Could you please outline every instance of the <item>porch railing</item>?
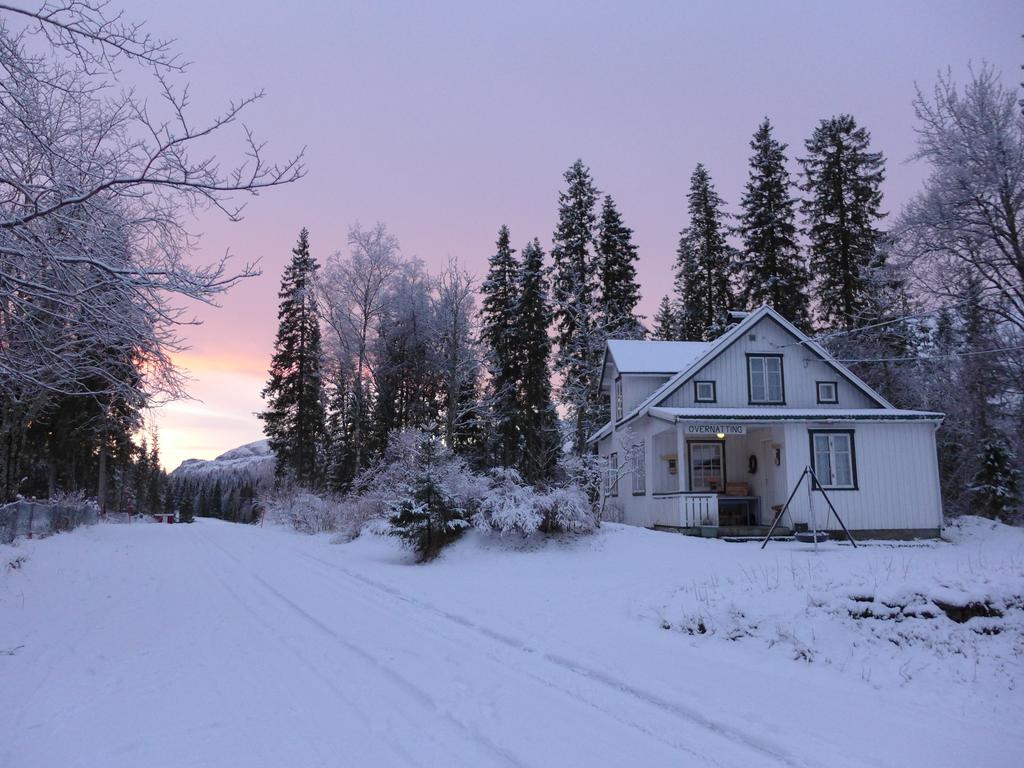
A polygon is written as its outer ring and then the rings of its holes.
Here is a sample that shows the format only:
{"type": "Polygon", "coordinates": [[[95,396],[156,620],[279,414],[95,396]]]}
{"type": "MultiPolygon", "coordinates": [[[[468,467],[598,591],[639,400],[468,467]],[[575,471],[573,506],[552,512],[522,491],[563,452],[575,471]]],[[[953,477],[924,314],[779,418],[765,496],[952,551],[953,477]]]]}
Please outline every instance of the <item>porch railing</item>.
{"type": "Polygon", "coordinates": [[[678,493],[658,497],[662,508],[658,510],[656,524],[685,528],[705,526],[719,526],[718,501],[717,493],[678,493]]]}

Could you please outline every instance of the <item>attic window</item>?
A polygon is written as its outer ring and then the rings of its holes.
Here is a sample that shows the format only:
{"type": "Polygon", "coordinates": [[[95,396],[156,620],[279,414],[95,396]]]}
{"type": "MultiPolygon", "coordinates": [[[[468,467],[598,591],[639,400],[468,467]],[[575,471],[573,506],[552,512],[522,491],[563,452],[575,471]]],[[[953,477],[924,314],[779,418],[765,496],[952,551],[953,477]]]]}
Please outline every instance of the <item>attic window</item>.
{"type": "Polygon", "coordinates": [[[615,417],[616,421],[623,419],[623,403],[622,380],[621,374],[615,378],[615,417]]]}
{"type": "Polygon", "coordinates": [[[781,405],[785,404],[782,355],[774,354],[753,355],[747,354],[748,370],[748,392],[750,404],[774,404],[781,405]]]}
{"type": "Polygon", "coordinates": [[[694,400],[698,403],[714,403],[717,401],[716,390],[716,381],[694,381],[694,400]]]}
{"type": "Polygon", "coordinates": [[[817,404],[838,404],[837,381],[816,381],[817,404]]]}

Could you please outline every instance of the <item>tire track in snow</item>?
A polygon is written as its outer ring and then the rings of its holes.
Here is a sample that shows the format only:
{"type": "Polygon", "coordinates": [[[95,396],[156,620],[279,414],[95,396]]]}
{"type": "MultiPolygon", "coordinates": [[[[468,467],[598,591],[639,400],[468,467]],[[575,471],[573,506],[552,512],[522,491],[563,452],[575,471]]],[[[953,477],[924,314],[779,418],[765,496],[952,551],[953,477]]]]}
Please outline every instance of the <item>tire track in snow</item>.
{"type": "MultiPolygon", "coordinates": [[[[342,688],[334,683],[331,677],[309,660],[308,656],[284,636],[274,624],[267,620],[266,616],[256,610],[245,596],[232,586],[228,580],[209,566],[209,561],[202,560],[204,571],[219,584],[254,621],[262,627],[300,663],[315,681],[325,687],[368,728],[373,728],[373,723],[356,701],[349,696],[342,688]]],[[[409,765],[426,768],[425,764],[420,761],[398,742],[393,740],[387,740],[386,745],[409,765]]],[[[241,567],[241,562],[232,554],[204,536],[203,540],[208,549],[215,548],[241,567]]]]}
{"type": "MultiPolygon", "coordinates": [[[[688,756],[713,765],[723,765],[715,756],[698,751],[687,744],[667,737],[635,719],[623,719],[624,713],[611,711],[608,707],[554,682],[549,678],[527,669],[508,658],[507,649],[504,658],[492,650],[462,646],[461,654],[473,653],[498,667],[504,675],[511,671],[553,691],[566,699],[569,704],[584,704],[609,719],[617,726],[624,725],[640,733],[645,737],[655,740],[674,750],[682,752],[688,756]]],[[[361,584],[355,583],[346,591],[335,578],[324,582],[332,591],[350,601],[357,601],[389,619],[394,619],[396,614],[384,610],[378,601],[373,600],[361,584]]],[[[421,631],[445,642],[458,644],[465,639],[446,634],[438,630],[436,620],[424,617],[417,623],[421,631]]],[[[409,617],[402,614],[400,620],[408,626],[409,617]]],[[[528,659],[540,658],[527,649],[528,659]]],[[[469,625],[460,625],[459,629],[474,628],[469,625]]],[[[252,577],[258,579],[258,575],[251,573],[252,577]]]]}
{"type": "Polygon", "coordinates": [[[500,632],[465,617],[409,595],[389,585],[370,578],[330,561],[293,548],[293,552],[338,572],[349,579],[369,587],[392,598],[484,636],[518,652],[540,659],[574,675],[581,677],[684,720],[734,744],[743,746],[777,762],[796,768],[803,768],[809,764],[798,759],[783,748],[767,740],[757,738],[721,722],[712,719],[695,709],[640,687],[601,670],[572,659],[534,647],[522,639],[500,632]]]}
{"type": "MultiPolygon", "coordinates": [[[[504,764],[518,768],[528,768],[517,757],[495,743],[477,729],[463,722],[441,708],[438,702],[426,691],[393,669],[383,660],[350,641],[267,582],[260,573],[248,572],[263,589],[297,616],[330,638],[349,652],[370,665],[398,688],[410,696],[419,705],[433,716],[441,718],[485,751],[490,753],[504,764]]],[[[204,531],[204,539],[238,565],[244,567],[242,561],[215,541],[206,536],[204,531]]],[[[243,604],[245,599],[230,589],[243,604]]],[[[326,679],[321,669],[314,673],[326,679]]]]}

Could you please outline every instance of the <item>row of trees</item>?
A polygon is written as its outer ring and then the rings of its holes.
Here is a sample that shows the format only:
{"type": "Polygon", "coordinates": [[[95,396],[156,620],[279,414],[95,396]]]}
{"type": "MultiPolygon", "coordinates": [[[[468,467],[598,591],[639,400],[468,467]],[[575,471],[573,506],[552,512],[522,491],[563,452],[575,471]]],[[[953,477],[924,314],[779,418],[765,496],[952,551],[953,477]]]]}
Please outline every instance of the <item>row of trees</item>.
{"type": "Polygon", "coordinates": [[[800,159],[801,181],[797,186],[788,170],[787,144],[778,141],[768,118],[762,122],[752,138],[749,176],[734,220],[729,216],[705,166],[699,163],[691,177],[688,197],[689,224],[681,233],[676,260],[674,297],[664,296],[655,320],[654,336],[663,339],[712,340],[730,323],[730,309],[753,309],[767,303],[804,330],[854,329],[876,319],[870,298],[876,274],[884,271],[885,261],[880,228],[884,157],[870,149],[870,134],[848,114],[822,120],[805,144],[806,156],[800,159]],[[802,214],[802,234],[797,222],[798,213],[802,214]]]}
{"type": "Polygon", "coordinates": [[[350,255],[331,254],[322,268],[310,253],[308,232],[303,229],[281,282],[278,332],[265,396],[268,406],[261,416],[281,474],[304,486],[342,491],[384,451],[390,434],[406,428],[429,428],[474,468],[513,467],[528,484],[545,485],[556,479],[564,441],[555,404],[556,393],[572,424],[569,437],[578,453],[583,453],[586,438],[608,413],[601,400],[597,372],[605,340],[611,336],[641,338],[647,333],[635,312],[640,296],[635,267],[637,249],[611,195],[601,196],[582,160],[566,171],[549,265],[539,239],[533,237],[518,253],[507,227],[500,228],[485,280],[480,286],[454,262],[434,278],[426,274],[420,261],[402,258],[395,238],[380,224],[368,230],[356,225],[349,233],[350,255]],[[555,394],[552,379],[562,382],[555,394]]]}

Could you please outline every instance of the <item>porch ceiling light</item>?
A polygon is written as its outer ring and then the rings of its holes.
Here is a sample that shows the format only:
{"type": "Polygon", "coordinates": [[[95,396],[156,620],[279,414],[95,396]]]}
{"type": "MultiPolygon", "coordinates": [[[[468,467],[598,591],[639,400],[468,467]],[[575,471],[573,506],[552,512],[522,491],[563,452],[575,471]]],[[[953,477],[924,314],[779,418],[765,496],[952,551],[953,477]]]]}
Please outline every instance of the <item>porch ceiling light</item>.
{"type": "Polygon", "coordinates": [[[720,440],[724,440],[726,436],[724,432],[718,432],[717,434],[716,432],[716,437],[720,440]]]}

